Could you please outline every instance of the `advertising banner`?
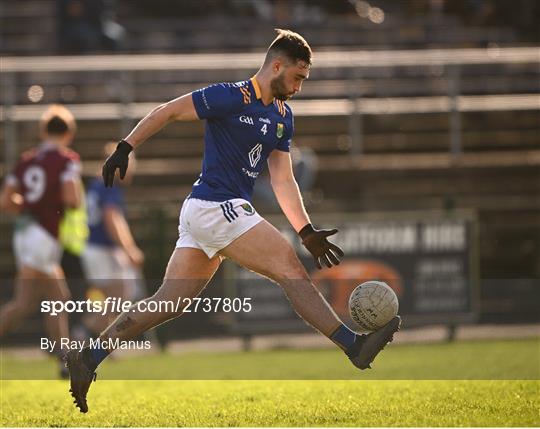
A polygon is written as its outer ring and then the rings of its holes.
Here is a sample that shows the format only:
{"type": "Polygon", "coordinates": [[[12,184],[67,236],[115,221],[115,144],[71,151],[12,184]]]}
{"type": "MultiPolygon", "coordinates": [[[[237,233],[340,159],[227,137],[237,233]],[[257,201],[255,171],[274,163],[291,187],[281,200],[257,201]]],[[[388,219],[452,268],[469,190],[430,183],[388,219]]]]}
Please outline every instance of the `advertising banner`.
{"type": "MultiPolygon", "coordinates": [[[[438,323],[451,324],[473,320],[476,313],[477,293],[476,222],[473,214],[469,212],[451,213],[398,213],[371,215],[326,216],[316,221],[319,227],[336,227],[340,232],[329,239],[342,248],[346,254],[339,266],[320,270],[315,267],[313,260],[290,229],[284,225],[281,232],[289,238],[318,289],[324,295],[339,317],[354,327],[348,312],[348,299],[354,288],[365,281],[374,280],[384,281],[395,291],[399,300],[399,312],[406,326],[428,323],[438,323]]],[[[234,296],[252,298],[252,312],[238,314],[235,320],[235,329],[241,332],[282,331],[285,327],[302,330],[305,325],[297,316],[281,289],[272,282],[237,266],[234,296]]]]}

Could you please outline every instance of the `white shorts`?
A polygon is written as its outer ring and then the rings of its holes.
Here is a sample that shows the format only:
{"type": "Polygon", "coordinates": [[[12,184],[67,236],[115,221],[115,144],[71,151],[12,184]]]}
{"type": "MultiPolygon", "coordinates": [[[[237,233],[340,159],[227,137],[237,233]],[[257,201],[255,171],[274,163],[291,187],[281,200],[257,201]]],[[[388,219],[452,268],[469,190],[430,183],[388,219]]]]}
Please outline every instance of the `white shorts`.
{"type": "Polygon", "coordinates": [[[144,294],[143,290],[142,275],[139,268],[134,267],[123,250],[118,247],[111,247],[92,244],[88,243],[82,256],[82,264],[86,279],[89,281],[91,287],[101,290],[106,288],[110,285],[112,280],[121,280],[123,285],[122,292],[122,298],[128,300],[134,301],[143,298],[144,294]]]}
{"type": "Polygon", "coordinates": [[[250,203],[243,199],[233,199],[223,202],[207,201],[188,197],[184,202],[181,210],[179,222],[179,237],[176,244],[176,248],[189,247],[203,250],[210,258],[257,224],[263,220],[250,203]]]}
{"type": "Polygon", "coordinates": [[[127,256],[120,248],[97,245],[88,243],[82,256],[83,268],[85,273],[85,277],[89,280],[104,280],[125,279],[129,278],[131,265],[127,256]]]}
{"type": "Polygon", "coordinates": [[[55,269],[59,266],[62,254],[62,247],[56,238],[54,237],[38,223],[31,222],[15,231],[13,238],[13,246],[16,263],[18,267],[26,266],[49,275],[54,274],[55,269]]]}

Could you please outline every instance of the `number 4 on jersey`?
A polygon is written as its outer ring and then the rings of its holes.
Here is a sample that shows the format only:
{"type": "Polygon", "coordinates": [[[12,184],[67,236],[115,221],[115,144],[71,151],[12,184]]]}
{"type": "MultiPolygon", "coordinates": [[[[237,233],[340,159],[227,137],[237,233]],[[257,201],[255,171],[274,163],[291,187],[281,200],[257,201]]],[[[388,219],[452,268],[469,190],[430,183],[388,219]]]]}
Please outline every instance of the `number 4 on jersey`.
{"type": "Polygon", "coordinates": [[[262,135],[266,135],[267,131],[267,124],[264,124],[261,129],[260,131],[264,134],[262,135]]]}

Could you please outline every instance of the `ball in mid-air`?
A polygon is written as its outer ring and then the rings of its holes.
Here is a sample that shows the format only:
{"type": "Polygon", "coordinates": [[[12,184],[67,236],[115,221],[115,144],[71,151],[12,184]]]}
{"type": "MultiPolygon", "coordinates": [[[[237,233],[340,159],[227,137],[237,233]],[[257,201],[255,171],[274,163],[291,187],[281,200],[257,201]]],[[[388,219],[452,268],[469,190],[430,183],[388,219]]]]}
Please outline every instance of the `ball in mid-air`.
{"type": "Polygon", "coordinates": [[[365,331],[373,331],[378,329],[388,323],[391,319],[397,315],[398,309],[398,299],[394,291],[386,283],[379,281],[368,281],[357,286],[351,294],[349,300],[349,310],[351,318],[365,331]]]}

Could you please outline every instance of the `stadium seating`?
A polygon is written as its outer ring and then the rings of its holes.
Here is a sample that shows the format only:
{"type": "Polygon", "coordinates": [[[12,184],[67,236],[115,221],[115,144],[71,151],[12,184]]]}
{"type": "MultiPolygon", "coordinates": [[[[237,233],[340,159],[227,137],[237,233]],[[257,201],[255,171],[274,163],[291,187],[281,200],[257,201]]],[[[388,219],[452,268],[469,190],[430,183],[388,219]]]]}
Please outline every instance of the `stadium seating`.
{"type": "MultiPolygon", "coordinates": [[[[276,24],[271,16],[264,16],[256,7],[241,7],[242,3],[249,6],[249,2],[221,1],[222,9],[217,9],[215,1],[199,1],[199,10],[192,10],[186,5],[179,9],[173,1],[159,10],[155,3],[137,2],[126,0],[115,0],[114,17],[125,29],[128,35],[121,51],[130,52],[190,52],[232,50],[242,51],[257,49],[265,46],[276,24]],[[267,30],[261,31],[261,23],[266,24],[267,30]],[[183,13],[170,13],[180,9],[183,13]]],[[[366,19],[359,19],[350,3],[344,1],[345,10],[340,13],[329,9],[311,13],[304,7],[304,14],[299,10],[291,16],[278,20],[280,26],[292,26],[307,37],[314,46],[343,46],[385,49],[452,46],[484,46],[490,43],[514,45],[520,40],[515,30],[502,23],[488,27],[466,25],[455,15],[444,14],[435,18],[423,15],[407,15],[401,10],[390,10],[383,22],[377,24],[366,19]]],[[[58,27],[57,6],[55,0],[4,0],[0,8],[0,53],[21,55],[35,55],[52,54],[58,52],[56,33],[58,27]]],[[[397,6],[387,2],[390,8],[397,6]]]]}
{"type": "MultiPolygon", "coordinates": [[[[349,67],[317,67],[317,56],[314,68],[300,95],[291,103],[296,113],[295,145],[313,148],[318,157],[318,172],[314,189],[305,196],[311,213],[331,212],[409,210],[469,208],[477,211],[480,221],[480,276],[485,279],[507,276],[539,278],[538,256],[540,245],[535,237],[540,227],[540,150],[540,116],[537,98],[540,87],[537,62],[463,65],[459,70],[458,93],[461,112],[453,116],[448,112],[451,101],[452,69],[442,65],[360,67],[359,71],[349,67]],[[451,121],[457,119],[461,125],[461,155],[451,153],[451,121]],[[355,115],[354,100],[359,95],[357,108],[361,115],[355,115]],[[361,130],[361,138],[354,137],[354,128],[361,130]]],[[[239,69],[214,67],[187,70],[93,71],[39,72],[28,70],[16,74],[13,88],[1,87],[4,94],[12,92],[14,108],[3,111],[0,132],[3,142],[8,133],[5,116],[14,115],[17,153],[37,143],[37,118],[46,103],[62,102],[72,107],[78,120],[78,132],[74,147],[82,156],[86,180],[100,169],[102,144],[122,137],[130,125],[157,104],[211,82],[242,80],[256,71],[256,67],[239,69]],[[39,84],[45,92],[38,104],[28,100],[28,89],[39,84]]],[[[148,255],[146,274],[152,278],[159,278],[176,236],[178,209],[200,169],[203,130],[201,122],[170,125],[138,151],[139,171],[132,187],[127,191],[128,213],[137,238],[148,255]]],[[[411,20],[406,26],[389,20],[382,26],[329,17],[316,31],[300,24],[298,28],[315,46],[334,45],[340,49],[425,47],[428,39],[432,45],[484,44],[488,41],[513,44],[517,36],[507,28],[478,29],[465,27],[450,16],[440,28],[411,20]]],[[[266,44],[272,33],[249,33],[253,20],[243,15],[224,25],[231,31],[221,32],[219,40],[195,29],[185,18],[179,33],[177,20],[165,21],[143,16],[127,2],[119,2],[118,16],[131,37],[125,52],[169,52],[221,50],[256,50],[266,44]]],[[[50,54],[57,51],[52,37],[55,21],[53,1],[5,1],[0,9],[0,51],[4,54],[50,54]]],[[[14,269],[9,239],[0,241],[0,277],[11,278],[14,269]]],[[[483,288],[483,314],[498,314],[503,291],[483,288]]],[[[9,238],[12,228],[9,217],[1,217],[0,236],[9,238]]],[[[0,153],[3,175],[7,162],[4,152],[0,153]]],[[[259,207],[263,213],[275,213],[275,207],[259,207]]],[[[494,58],[501,53],[498,46],[490,48],[494,58]]],[[[211,17],[212,22],[220,26],[220,17],[211,17]]]]}

